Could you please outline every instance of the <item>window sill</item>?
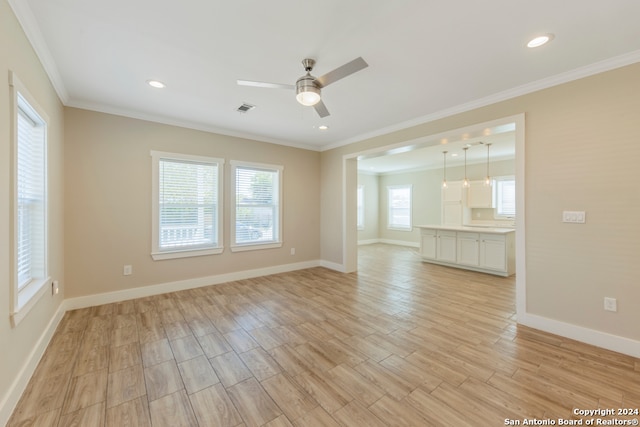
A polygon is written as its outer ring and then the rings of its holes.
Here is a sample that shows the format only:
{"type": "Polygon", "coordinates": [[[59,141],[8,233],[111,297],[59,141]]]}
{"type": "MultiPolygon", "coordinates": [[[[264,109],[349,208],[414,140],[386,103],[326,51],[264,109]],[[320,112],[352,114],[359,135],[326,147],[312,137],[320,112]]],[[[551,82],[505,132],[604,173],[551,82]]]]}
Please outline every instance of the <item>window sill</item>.
{"type": "Polygon", "coordinates": [[[16,308],[15,306],[15,311],[11,315],[11,323],[13,327],[17,326],[35,306],[37,303],[47,291],[48,287],[46,285],[51,281],[50,277],[45,278],[47,279],[31,283],[18,293],[18,303],[16,308]]]}
{"type": "Polygon", "coordinates": [[[281,242],[274,242],[276,243],[270,242],[272,243],[256,244],[255,243],[243,245],[231,246],[231,252],[237,252],[257,250],[277,248],[283,247],[281,242]]]}
{"type": "Polygon", "coordinates": [[[151,253],[152,258],[154,261],[172,259],[182,258],[203,256],[221,254],[224,250],[224,248],[220,248],[204,249],[192,250],[194,249],[156,252],[151,253]]]}
{"type": "Polygon", "coordinates": [[[412,231],[412,227],[397,227],[390,226],[386,227],[390,230],[397,231],[405,231],[409,232],[412,231]]]}

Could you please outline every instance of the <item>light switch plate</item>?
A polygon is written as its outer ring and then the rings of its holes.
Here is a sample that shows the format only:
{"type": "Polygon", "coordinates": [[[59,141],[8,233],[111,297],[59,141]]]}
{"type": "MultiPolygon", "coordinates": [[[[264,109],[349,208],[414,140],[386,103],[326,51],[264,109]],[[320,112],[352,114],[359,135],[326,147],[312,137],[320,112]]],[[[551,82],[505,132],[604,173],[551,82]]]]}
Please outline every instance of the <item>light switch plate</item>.
{"type": "Polygon", "coordinates": [[[565,223],[585,223],[586,221],[586,212],[584,211],[563,211],[562,221],[565,223]]]}

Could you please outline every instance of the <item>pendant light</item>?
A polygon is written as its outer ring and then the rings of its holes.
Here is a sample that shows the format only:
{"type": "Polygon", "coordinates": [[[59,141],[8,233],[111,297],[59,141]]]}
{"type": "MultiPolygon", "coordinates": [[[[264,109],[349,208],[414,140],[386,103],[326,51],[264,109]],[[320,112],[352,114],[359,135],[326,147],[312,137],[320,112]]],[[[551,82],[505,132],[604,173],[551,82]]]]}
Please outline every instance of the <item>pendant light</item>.
{"type": "Polygon", "coordinates": [[[449,152],[447,151],[443,151],[444,166],[443,169],[443,177],[442,188],[446,188],[448,187],[446,177],[446,154],[449,152]]]}
{"type": "Polygon", "coordinates": [[[485,186],[492,186],[492,182],[489,171],[490,147],[493,144],[489,143],[486,143],[487,149],[487,160],[486,171],[486,175],[484,183],[485,186]]]}
{"type": "Polygon", "coordinates": [[[467,177],[467,151],[469,147],[465,147],[463,148],[464,152],[464,174],[463,187],[468,188],[470,185],[469,181],[467,177]]]}

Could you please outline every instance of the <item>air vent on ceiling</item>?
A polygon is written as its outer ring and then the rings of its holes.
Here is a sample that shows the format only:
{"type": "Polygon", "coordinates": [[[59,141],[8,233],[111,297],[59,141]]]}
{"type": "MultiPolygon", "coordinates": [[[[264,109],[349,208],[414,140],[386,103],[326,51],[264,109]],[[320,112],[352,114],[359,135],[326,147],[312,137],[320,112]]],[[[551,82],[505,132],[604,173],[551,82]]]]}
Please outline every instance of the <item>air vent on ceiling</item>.
{"type": "Polygon", "coordinates": [[[255,108],[257,106],[251,104],[243,103],[242,105],[238,107],[236,111],[240,112],[241,113],[245,113],[255,108]]]}

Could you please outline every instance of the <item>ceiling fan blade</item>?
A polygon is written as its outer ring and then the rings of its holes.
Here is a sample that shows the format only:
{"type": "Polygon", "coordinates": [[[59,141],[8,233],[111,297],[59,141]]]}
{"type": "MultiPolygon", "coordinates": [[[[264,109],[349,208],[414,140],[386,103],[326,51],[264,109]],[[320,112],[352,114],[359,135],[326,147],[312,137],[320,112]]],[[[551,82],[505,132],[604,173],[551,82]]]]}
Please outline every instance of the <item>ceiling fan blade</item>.
{"type": "Polygon", "coordinates": [[[322,100],[319,101],[319,102],[314,105],[314,107],[319,116],[322,118],[329,116],[330,114],[328,110],[322,100]]]}
{"type": "Polygon", "coordinates": [[[350,75],[367,67],[368,65],[361,56],[327,73],[322,76],[317,78],[316,81],[320,87],[324,87],[334,82],[350,75]]]}
{"type": "Polygon", "coordinates": [[[282,84],[252,81],[244,80],[237,80],[238,85],[246,86],[259,87],[268,88],[287,89],[292,90],[296,87],[293,85],[282,84]]]}

